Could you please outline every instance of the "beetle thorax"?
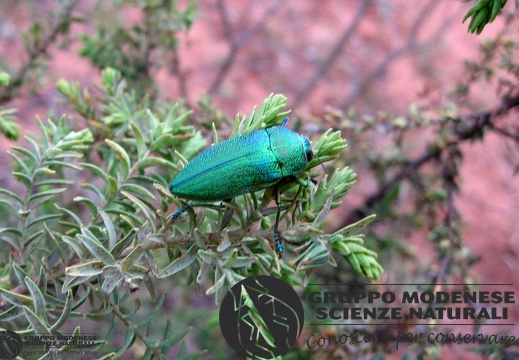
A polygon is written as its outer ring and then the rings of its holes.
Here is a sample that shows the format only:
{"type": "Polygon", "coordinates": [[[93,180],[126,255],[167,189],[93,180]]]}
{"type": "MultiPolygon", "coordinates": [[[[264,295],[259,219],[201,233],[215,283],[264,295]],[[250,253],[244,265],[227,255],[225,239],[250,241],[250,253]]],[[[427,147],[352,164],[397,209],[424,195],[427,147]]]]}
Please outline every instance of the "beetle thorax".
{"type": "Polygon", "coordinates": [[[283,177],[298,175],[304,171],[308,162],[306,155],[307,151],[311,151],[310,144],[306,137],[288,129],[280,127],[281,128],[271,128],[267,129],[272,150],[279,162],[283,177]]]}

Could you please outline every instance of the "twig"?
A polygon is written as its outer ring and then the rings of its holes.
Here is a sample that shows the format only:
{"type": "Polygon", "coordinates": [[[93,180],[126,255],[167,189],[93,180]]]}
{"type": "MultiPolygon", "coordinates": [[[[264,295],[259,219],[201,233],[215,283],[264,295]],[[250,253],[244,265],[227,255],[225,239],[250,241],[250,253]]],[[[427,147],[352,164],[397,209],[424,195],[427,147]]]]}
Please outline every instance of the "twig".
{"type": "Polygon", "coordinates": [[[367,12],[373,0],[367,0],[362,2],[362,4],[358,10],[353,20],[340,38],[327,57],[317,68],[315,72],[308,82],[296,96],[294,102],[289,106],[292,108],[297,108],[312,92],[315,88],[316,84],[321,80],[324,75],[340,55],[344,47],[355,33],[361,21],[367,12]]]}
{"type": "Polygon", "coordinates": [[[504,99],[499,106],[492,110],[482,112],[464,117],[457,118],[452,120],[459,124],[454,137],[445,146],[432,149],[427,151],[422,155],[407,164],[385,184],[381,186],[377,192],[368,197],[362,206],[352,211],[338,227],[341,228],[367,215],[369,210],[385,198],[390,190],[399,183],[419,170],[425,164],[434,159],[436,159],[446,150],[452,146],[477,137],[484,129],[493,127],[493,121],[496,117],[501,116],[514,108],[519,107],[519,92],[512,97],[504,99]]]}
{"type": "Polygon", "coordinates": [[[249,39],[265,26],[266,22],[270,19],[273,14],[278,11],[281,6],[286,3],[282,1],[274,1],[267,10],[261,19],[255,24],[242,33],[238,38],[234,36],[229,17],[223,0],[217,0],[217,6],[224,26],[225,36],[230,45],[230,50],[218,72],[215,79],[209,89],[209,94],[212,95],[218,92],[224,80],[236,59],[237,54],[243,45],[249,41],[249,39]]]}
{"type": "Polygon", "coordinates": [[[172,51],[171,65],[170,68],[170,73],[176,76],[178,80],[178,87],[180,94],[186,101],[188,106],[191,107],[190,102],[187,85],[187,77],[185,72],[181,68],[180,59],[179,54],[177,49],[172,51]]]}
{"type": "MultiPolygon", "coordinates": [[[[420,30],[426,22],[427,17],[431,14],[435,7],[439,5],[439,2],[435,0],[431,0],[424,7],[414,22],[409,33],[409,37],[405,44],[394,50],[376,67],[368,74],[362,78],[351,92],[345,96],[343,100],[340,102],[339,109],[348,109],[356,98],[368,88],[368,87],[374,80],[379,78],[386,72],[390,65],[403,56],[425,45],[420,45],[417,41],[420,30]]],[[[448,27],[446,25],[439,28],[443,31],[448,27]]],[[[437,36],[433,36],[434,39],[437,36]]]]}
{"type": "Polygon", "coordinates": [[[8,86],[0,97],[0,104],[4,104],[12,99],[16,90],[23,85],[23,82],[28,72],[33,66],[34,62],[41,56],[47,53],[48,48],[67,27],[71,20],[71,16],[72,12],[79,2],[79,0],[74,0],[65,6],[63,13],[59,16],[58,21],[51,30],[49,34],[40,42],[35,44],[31,47],[27,47],[27,50],[29,58],[19,69],[8,86]]]}
{"type": "Polygon", "coordinates": [[[519,134],[513,134],[504,129],[496,127],[493,127],[492,130],[497,133],[501,135],[511,139],[517,142],[519,142],[519,134]]]}
{"type": "Polygon", "coordinates": [[[445,255],[441,251],[438,255],[442,263],[440,270],[434,280],[434,284],[443,283],[445,277],[449,272],[450,267],[454,254],[454,249],[459,249],[461,238],[458,230],[456,226],[459,220],[459,214],[454,203],[454,195],[458,188],[456,180],[459,176],[458,165],[462,157],[458,146],[455,145],[450,147],[443,163],[442,170],[443,185],[447,192],[446,207],[447,209],[443,223],[445,228],[448,232],[446,236],[450,242],[450,245],[445,255]]]}

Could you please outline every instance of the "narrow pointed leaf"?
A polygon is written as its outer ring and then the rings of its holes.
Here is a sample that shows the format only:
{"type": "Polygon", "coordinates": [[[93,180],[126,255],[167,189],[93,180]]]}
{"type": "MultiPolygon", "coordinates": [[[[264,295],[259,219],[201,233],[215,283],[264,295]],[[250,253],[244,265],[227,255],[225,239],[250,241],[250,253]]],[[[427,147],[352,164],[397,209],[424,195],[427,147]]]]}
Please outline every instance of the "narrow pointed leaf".
{"type": "Polygon", "coordinates": [[[102,273],[103,263],[97,260],[94,260],[89,262],[81,264],[70,266],[66,268],[66,274],[70,276],[84,276],[89,277],[97,275],[102,273]]]}
{"type": "Polygon", "coordinates": [[[97,240],[95,240],[95,237],[87,236],[79,234],[77,236],[81,241],[84,246],[89,250],[96,259],[101,260],[104,264],[111,265],[115,265],[115,259],[107,249],[97,240]]]}
{"type": "Polygon", "coordinates": [[[121,168],[121,178],[123,179],[127,179],[129,174],[129,172],[131,165],[130,159],[127,153],[122,146],[111,140],[107,139],[105,139],[105,141],[116,153],[120,161],[121,165],[120,170],[121,168]]]}
{"type": "Polygon", "coordinates": [[[33,306],[35,314],[38,318],[43,319],[46,313],[46,303],[43,295],[38,287],[32,280],[32,279],[27,276],[25,279],[25,283],[30,293],[33,300],[33,306]]]}
{"type": "Polygon", "coordinates": [[[24,309],[25,316],[29,322],[35,334],[51,334],[51,330],[50,329],[41,318],[38,317],[32,310],[25,306],[23,306],[23,311],[24,309]]]}
{"type": "Polygon", "coordinates": [[[162,305],[165,299],[165,294],[163,294],[159,299],[154,309],[136,326],[139,327],[146,325],[152,321],[162,309],[162,305]]]}
{"type": "Polygon", "coordinates": [[[10,303],[16,306],[31,305],[33,304],[33,301],[31,297],[20,294],[6,290],[7,289],[0,288],[0,293],[1,297],[10,303]]]}
{"type": "Polygon", "coordinates": [[[187,252],[183,255],[175,260],[158,274],[157,277],[164,278],[172,275],[182,270],[188,266],[196,259],[199,248],[194,243],[187,252]]]}

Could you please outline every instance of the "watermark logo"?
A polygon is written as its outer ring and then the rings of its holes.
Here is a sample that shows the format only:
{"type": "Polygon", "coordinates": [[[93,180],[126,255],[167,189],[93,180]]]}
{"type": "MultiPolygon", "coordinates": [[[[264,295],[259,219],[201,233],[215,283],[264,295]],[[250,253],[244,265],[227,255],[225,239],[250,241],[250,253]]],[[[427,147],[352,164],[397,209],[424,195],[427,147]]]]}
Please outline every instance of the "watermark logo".
{"type": "Polygon", "coordinates": [[[283,281],[273,277],[262,275],[245,279],[234,285],[224,298],[220,311],[220,324],[221,330],[226,340],[232,348],[242,355],[270,359],[288,352],[294,345],[302,330],[304,322],[304,310],[300,299],[296,292],[287,284],[283,281]]]}
{"type": "MultiPolygon", "coordinates": [[[[393,342],[398,350],[401,344],[414,344],[427,342],[431,344],[479,344],[500,345],[507,347],[519,345],[519,339],[515,336],[488,332],[458,331],[451,328],[463,329],[466,325],[469,330],[477,325],[478,330],[488,326],[515,326],[512,313],[516,306],[515,292],[500,290],[492,286],[510,286],[514,284],[484,284],[492,290],[466,291],[450,289],[457,284],[442,284],[443,289],[436,291],[424,291],[409,289],[395,292],[391,291],[352,290],[344,284],[311,284],[315,290],[309,293],[306,299],[311,305],[310,325],[331,327],[338,326],[340,330],[350,328],[352,331],[338,331],[330,336],[311,334],[306,341],[308,348],[316,350],[324,346],[355,345],[366,343],[376,343],[385,344],[393,342]],[[355,330],[356,326],[366,328],[366,324],[381,326],[385,330],[370,332],[355,330]],[[438,328],[433,331],[422,332],[432,321],[438,328]],[[400,324],[404,324],[412,331],[403,331],[400,324]],[[320,285],[327,285],[322,291],[317,290],[320,285]]],[[[394,286],[417,287],[429,284],[385,284],[394,286]]]]}
{"type": "Polygon", "coordinates": [[[13,331],[10,330],[0,331],[0,360],[8,360],[15,359],[20,353],[22,349],[22,339],[18,334],[13,331]]]}

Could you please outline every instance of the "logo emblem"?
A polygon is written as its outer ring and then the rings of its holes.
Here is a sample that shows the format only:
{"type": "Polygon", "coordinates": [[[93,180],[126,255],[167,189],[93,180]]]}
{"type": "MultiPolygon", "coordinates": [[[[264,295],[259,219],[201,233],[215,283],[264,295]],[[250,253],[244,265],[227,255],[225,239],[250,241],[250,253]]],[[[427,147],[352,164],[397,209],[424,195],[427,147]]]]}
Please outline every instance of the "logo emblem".
{"type": "Polygon", "coordinates": [[[294,345],[302,330],[304,321],[304,310],[300,299],[296,292],[290,286],[280,279],[264,275],[247,278],[234,285],[224,298],[220,311],[220,324],[221,330],[226,340],[232,348],[242,355],[270,359],[288,352],[294,345]]]}
{"type": "Polygon", "coordinates": [[[22,347],[22,339],[18,334],[13,331],[9,330],[0,331],[0,360],[9,360],[14,359],[18,356],[21,351],[22,347]]]}

